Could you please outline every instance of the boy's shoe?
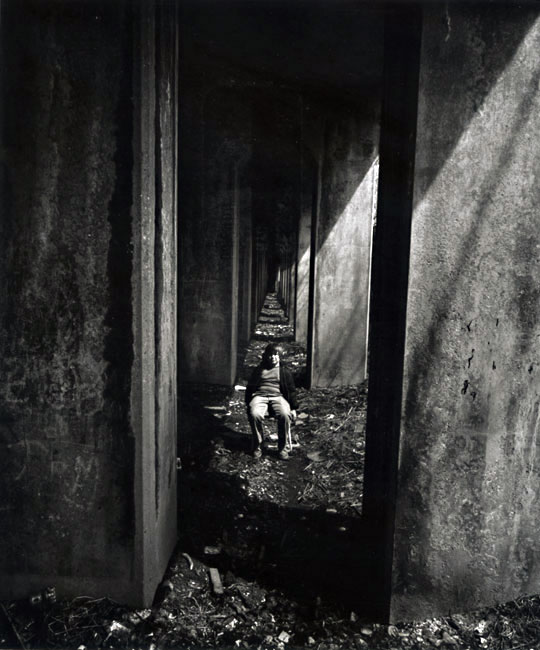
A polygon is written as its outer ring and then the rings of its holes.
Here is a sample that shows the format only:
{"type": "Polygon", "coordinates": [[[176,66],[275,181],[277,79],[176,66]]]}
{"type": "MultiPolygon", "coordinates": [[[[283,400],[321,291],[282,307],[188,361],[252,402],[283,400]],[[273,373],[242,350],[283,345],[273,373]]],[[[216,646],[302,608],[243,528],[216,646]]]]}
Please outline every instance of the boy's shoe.
{"type": "Polygon", "coordinates": [[[279,458],[282,460],[288,460],[289,458],[289,453],[284,449],[279,452],[279,458]]]}
{"type": "Polygon", "coordinates": [[[252,454],[254,459],[260,459],[262,456],[262,452],[260,448],[258,448],[254,450],[252,454]]]}

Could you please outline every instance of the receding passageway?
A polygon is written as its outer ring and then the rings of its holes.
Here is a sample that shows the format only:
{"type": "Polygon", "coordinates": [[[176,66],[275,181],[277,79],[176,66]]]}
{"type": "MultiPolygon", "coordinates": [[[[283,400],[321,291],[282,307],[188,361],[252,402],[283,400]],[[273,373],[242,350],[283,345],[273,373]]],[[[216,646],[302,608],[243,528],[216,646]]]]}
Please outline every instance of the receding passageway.
{"type": "Polygon", "coordinates": [[[253,581],[266,594],[278,599],[282,615],[298,617],[301,630],[303,620],[311,619],[318,608],[340,617],[358,605],[358,579],[362,569],[362,534],[361,512],[366,398],[364,385],[306,391],[302,385],[305,377],[305,349],[293,341],[293,332],[274,293],[267,297],[248,349],[239,382],[232,391],[209,385],[185,386],[181,391],[179,447],[183,468],[179,478],[179,518],[180,550],[218,568],[227,587],[239,581],[253,581]],[[268,451],[260,460],[251,457],[249,428],[242,389],[251,370],[259,362],[262,351],[269,341],[278,342],[283,350],[282,359],[294,373],[298,389],[299,406],[297,423],[293,428],[293,451],[288,461],[278,460],[276,448],[276,422],[267,420],[268,451]],[[204,555],[209,546],[216,556],[204,555]]]}
{"type": "MultiPolygon", "coordinates": [[[[19,623],[29,645],[191,647],[294,644],[336,650],[322,641],[339,625],[344,648],[366,646],[354,636],[364,620],[394,623],[487,607],[540,591],[539,256],[540,8],[534,3],[241,0],[108,1],[0,0],[0,340],[0,601],[28,604],[28,595],[55,586],[58,605],[19,623]],[[267,422],[267,453],[252,450],[244,400],[247,377],[269,341],[279,342],[299,389],[291,456],[277,450],[274,421],[267,422]],[[106,623],[93,624],[90,614],[108,599],[106,623]],[[78,619],[91,636],[69,635],[66,621],[78,619]],[[86,615],[71,616],[85,595],[86,615]]],[[[483,635],[481,647],[502,646],[483,635]]],[[[275,370],[264,376],[277,389],[275,370]]]]}
{"type": "Polygon", "coordinates": [[[330,509],[346,516],[358,516],[361,510],[364,451],[364,432],[367,401],[365,385],[305,390],[305,347],[294,342],[291,325],[285,317],[275,294],[270,293],[267,297],[239,374],[239,382],[232,390],[209,385],[185,385],[181,391],[179,452],[188,457],[183,461],[201,467],[201,449],[207,445],[207,440],[201,440],[201,433],[205,433],[218,448],[218,452],[227,462],[221,460],[220,469],[231,474],[242,474],[249,482],[248,493],[256,498],[267,499],[280,505],[308,507],[318,509],[330,509]],[[297,421],[293,429],[294,450],[288,462],[275,463],[277,434],[275,421],[266,419],[268,454],[257,462],[249,456],[250,436],[243,390],[251,372],[260,359],[267,342],[277,342],[283,350],[282,361],[292,370],[297,388],[299,405],[297,421]],[[266,484],[272,478],[271,490],[266,484]]]}

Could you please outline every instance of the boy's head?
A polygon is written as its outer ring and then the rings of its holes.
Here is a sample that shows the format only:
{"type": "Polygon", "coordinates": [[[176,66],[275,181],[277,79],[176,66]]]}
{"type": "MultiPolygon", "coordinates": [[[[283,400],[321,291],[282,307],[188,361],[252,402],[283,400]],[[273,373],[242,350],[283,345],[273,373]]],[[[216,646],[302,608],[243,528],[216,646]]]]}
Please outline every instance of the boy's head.
{"type": "Polygon", "coordinates": [[[279,362],[281,354],[281,349],[277,346],[273,344],[268,344],[265,349],[263,355],[263,361],[264,365],[275,367],[275,366],[279,365],[279,362]]]}

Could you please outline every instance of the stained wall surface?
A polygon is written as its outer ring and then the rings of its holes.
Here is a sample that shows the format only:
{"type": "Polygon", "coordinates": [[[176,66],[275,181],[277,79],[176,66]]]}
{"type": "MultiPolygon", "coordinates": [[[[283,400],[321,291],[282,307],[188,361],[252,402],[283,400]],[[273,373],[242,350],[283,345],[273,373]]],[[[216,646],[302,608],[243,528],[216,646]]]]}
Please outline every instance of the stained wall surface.
{"type": "Polygon", "coordinates": [[[501,5],[426,6],[424,16],[407,320],[405,371],[391,611],[394,620],[465,610],[537,592],[540,588],[539,540],[540,506],[538,339],[540,332],[540,232],[537,225],[540,200],[540,149],[537,135],[540,128],[540,13],[530,6],[517,9],[501,5]]]}
{"type": "MultiPolygon", "coordinates": [[[[246,180],[245,171],[251,148],[251,107],[243,101],[236,90],[220,84],[218,73],[218,78],[202,85],[187,82],[181,104],[180,124],[182,148],[181,189],[182,194],[180,252],[180,375],[182,380],[231,385],[236,376],[239,335],[239,293],[248,282],[246,262],[239,253],[251,255],[250,248],[246,241],[240,242],[240,234],[251,238],[251,230],[245,224],[251,217],[250,186],[246,180]]],[[[240,327],[241,340],[245,339],[248,301],[243,300],[240,327]]]]}
{"type": "MultiPolygon", "coordinates": [[[[175,350],[174,313],[153,299],[157,292],[167,301],[174,292],[172,186],[162,178],[174,178],[170,150],[166,148],[158,174],[153,153],[144,175],[162,190],[161,262],[155,264],[154,238],[141,243],[143,214],[155,215],[156,204],[143,206],[134,173],[134,145],[142,132],[154,134],[155,118],[143,125],[142,111],[135,114],[132,99],[140,89],[137,73],[144,65],[134,57],[134,39],[143,21],[123,2],[65,3],[28,1],[2,3],[2,52],[3,158],[1,182],[0,329],[0,459],[3,505],[0,516],[0,590],[2,598],[20,597],[48,585],[55,585],[59,595],[105,595],[138,605],[150,602],[174,535],[175,455],[175,381],[173,369],[161,363],[156,373],[155,346],[161,359],[175,350]],[[152,515],[156,518],[157,500],[173,525],[164,536],[162,526],[153,537],[159,561],[148,562],[141,551],[141,491],[155,484],[152,515]],[[152,355],[151,382],[139,362],[143,329],[152,355]],[[143,397],[146,404],[159,405],[150,429],[139,428],[143,397]],[[141,474],[143,439],[160,457],[141,474]],[[135,278],[136,271],[146,269],[149,286],[143,291],[135,278]],[[142,307],[151,313],[151,320],[141,318],[142,307]],[[154,328],[156,313],[161,323],[154,328]]],[[[169,108],[163,107],[160,117],[162,133],[169,133],[169,108]]],[[[156,28],[152,18],[147,21],[148,47],[153,48],[156,28]]],[[[156,97],[154,77],[149,79],[156,97]]]]}

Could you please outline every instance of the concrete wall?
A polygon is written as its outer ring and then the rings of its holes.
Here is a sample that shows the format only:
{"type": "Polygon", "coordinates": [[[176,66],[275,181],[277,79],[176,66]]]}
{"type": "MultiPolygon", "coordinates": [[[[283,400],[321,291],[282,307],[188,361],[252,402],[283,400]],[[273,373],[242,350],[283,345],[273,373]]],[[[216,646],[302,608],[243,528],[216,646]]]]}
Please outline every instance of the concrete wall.
{"type": "Polygon", "coordinates": [[[283,235],[280,240],[279,245],[279,265],[277,289],[277,295],[283,307],[285,316],[289,319],[294,319],[294,308],[296,277],[296,260],[297,248],[296,238],[292,235],[287,236],[283,235]]]}
{"type": "Polygon", "coordinates": [[[177,301],[177,196],[178,42],[175,5],[149,2],[142,6],[137,21],[141,29],[136,33],[134,95],[135,113],[133,207],[133,230],[134,266],[132,275],[135,346],[131,396],[131,420],[136,442],[135,484],[136,532],[135,562],[142,595],[137,601],[147,605],[151,603],[158,583],[162,577],[176,542],[177,533],[176,516],[177,367],[176,305],[177,301]]]}
{"type": "Polygon", "coordinates": [[[313,205],[313,175],[307,171],[303,174],[302,191],[302,206],[298,229],[296,264],[295,325],[295,340],[306,345],[308,336],[309,283],[310,277],[311,235],[311,228],[313,205]]]}
{"type": "MultiPolygon", "coordinates": [[[[157,344],[164,356],[174,350],[174,316],[165,305],[174,291],[171,148],[163,149],[158,187],[162,196],[160,262],[154,254],[154,129],[155,80],[151,69],[154,28],[151,15],[142,20],[131,14],[126,3],[17,2],[2,3],[3,157],[1,184],[0,325],[0,459],[3,502],[0,517],[0,598],[20,597],[52,583],[61,595],[104,595],[135,604],[148,604],[168,558],[175,532],[174,474],[175,390],[174,369],[161,364],[156,380],[154,351],[157,344]],[[142,543],[142,493],[149,492],[153,501],[143,515],[156,550],[150,562],[142,543]],[[133,62],[133,33],[146,28],[144,59],[133,62]],[[138,169],[140,185],[132,170],[143,148],[148,156],[138,169]],[[133,114],[132,95],[145,94],[139,113],[133,114]],[[154,527],[158,500],[166,533],[154,527]],[[144,446],[162,455],[148,466],[144,446]],[[154,303],[155,272],[160,274],[159,299],[154,303]],[[145,67],[148,71],[144,91],[137,73],[145,67]],[[160,329],[154,330],[154,316],[160,318],[160,329]]],[[[161,133],[170,134],[171,109],[160,90],[161,133]]],[[[175,78],[170,61],[167,79],[175,78]]]]}
{"type": "MultiPolygon", "coordinates": [[[[181,173],[182,207],[181,211],[180,300],[180,375],[183,381],[207,382],[225,385],[235,383],[239,334],[239,310],[240,270],[244,273],[243,286],[245,281],[246,263],[240,260],[240,232],[249,237],[245,216],[239,212],[251,209],[245,171],[251,149],[251,109],[249,103],[243,102],[237,91],[221,85],[219,71],[217,78],[203,87],[188,83],[182,96],[180,121],[183,163],[181,173]]],[[[250,252],[242,242],[242,253],[250,252]]],[[[194,75],[191,68],[185,75],[194,75]]],[[[246,325],[242,323],[244,337],[246,325]]]]}
{"type": "Polygon", "coordinates": [[[540,334],[540,283],[538,209],[540,202],[540,91],[540,14],[537,8],[451,4],[426,7],[424,17],[406,338],[406,348],[391,612],[392,619],[422,617],[473,608],[540,591],[540,554],[539,441],[538,338],[540,334]]]}
{"type": "Polygon", "coordinates": [[[254,323],[252,316],[252,304],[253,298],[252,294],[253,252],[253,230],[251,204],[252,199],[251,190],[247,178],[238,179],[238,186],[245,188],[240,197],[239,214],[239,272],[238,295],[238,327],[237,360],[238,368],[243,363],[244,357],[249,344],[254,323]]]}
{"type": "Polygon", "coordinates": [[[325,126],[321,176],[320,203],[317,219],[315,274],[312,385],[323,386],[354,384],[365,380],[366,372],[369,290],[370,283],[372,221],[377,189],[378,139],[378,107],[375,99],[372,110],[364,113],[354,108],[328,112],[325,126]]]}

